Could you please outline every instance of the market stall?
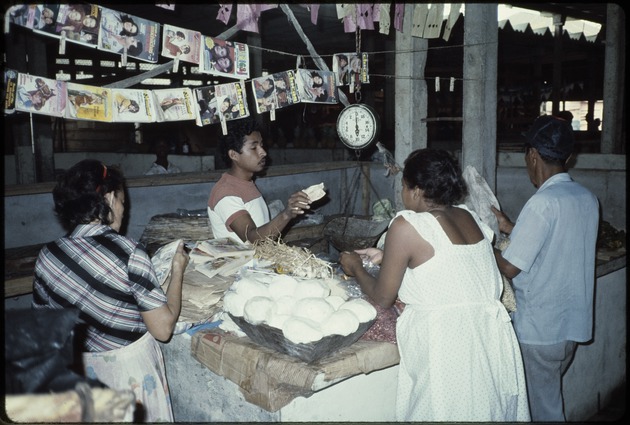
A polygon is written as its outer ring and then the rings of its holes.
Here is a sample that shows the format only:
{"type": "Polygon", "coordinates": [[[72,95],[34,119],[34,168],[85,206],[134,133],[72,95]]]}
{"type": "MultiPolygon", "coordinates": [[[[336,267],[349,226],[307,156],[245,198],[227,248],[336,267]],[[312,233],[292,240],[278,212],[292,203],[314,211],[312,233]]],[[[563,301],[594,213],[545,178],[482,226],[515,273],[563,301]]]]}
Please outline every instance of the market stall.
{"type": "MultiPolygon", "coordinates": [[[[252,325],[242,316],[226,316],[226,294],[233,294],[235,283],[264,286],[251,277],[260,273],[244,267],[237,273],[211,274],[194,269],[205,259],[204,252],[235,249],[230,243],[210,238],[195,245],[184,279],[179,333],[168,343],[162,345],[176,421],[347,420],[366,419],[393,420],[396,368],[400,358],[394,341],[377,340],[380,336],[373,332],[365,333],[375,322],[376,311],[348,335],[331,335],[310,343],[295,343],[285,338],[281,330],[261,324],[252,325]],[[365,408],[365,401],[373,398],[374,411],[365,408]],[[218,317],[234,323],[226,327],[218,317]],[[390,405],[389,409],[382,406],[383,401],[390,405]]],[[[177,239],[198,240],[200,235],[197,229],[199,216],[170,214],[154,217],[141,238],[156,259],[177,239]]],[[[282,242],[267,241],[269,252],[287,251],[312,254],[302,246],[307,241],[326,239],[323,231],[327,224],[291,228],[286,236],[296,248],[290,247],[282,242]]],[[[260,275],[270,279],[289,276],[266,271],[260,275]]],[[[347,286],[346,290],[354,291],[355,299],[358,287],[347,286]]],[[[317,260],[324,270],[328,270],[326,262],[317,260]]],[[[314,281],[302,280],[301,284],[305,287],[314,281]]],[[[251,252],[245,249],[240,255],[246,256],[251,252]]]]}

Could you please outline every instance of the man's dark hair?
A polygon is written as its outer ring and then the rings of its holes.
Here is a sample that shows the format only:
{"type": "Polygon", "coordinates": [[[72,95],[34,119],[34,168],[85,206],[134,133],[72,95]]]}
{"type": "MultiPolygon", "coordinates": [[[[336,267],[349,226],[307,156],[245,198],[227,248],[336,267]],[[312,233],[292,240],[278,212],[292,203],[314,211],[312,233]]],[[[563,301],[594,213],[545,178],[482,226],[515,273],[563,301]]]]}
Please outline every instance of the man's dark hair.
{"type": "Polygon", "coordinates": [[[231,168],[232,161],[229,155],[229,150],[234,150],[235,152],[242,153],[245,137],[256,131],[261,131],[257,122],[253,117],[243,118],[244,119],[231,120],[227,122],[227,134],[219,137],[218,148],[221,157],[227,166],[231,168]]]}

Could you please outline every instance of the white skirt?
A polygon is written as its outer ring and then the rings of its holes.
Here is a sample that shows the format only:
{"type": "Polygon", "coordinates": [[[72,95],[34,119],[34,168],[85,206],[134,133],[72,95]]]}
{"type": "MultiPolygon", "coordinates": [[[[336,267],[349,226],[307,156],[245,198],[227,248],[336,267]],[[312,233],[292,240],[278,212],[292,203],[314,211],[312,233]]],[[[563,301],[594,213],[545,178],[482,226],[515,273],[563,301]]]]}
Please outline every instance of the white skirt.
{"type": "Polygon", "coordinates": [[[82,353],[86,377],[97,379],[112,389],[119,390],[126,390],[130,389],[135,393],[137,402],[143,407],[145,422],[173,422],[173,417],[171,401],[165,370],[163,356],[159,345],[148,331],[144,336],[130,345],[114,350],[102,352],[94,352],[82,353]]]}

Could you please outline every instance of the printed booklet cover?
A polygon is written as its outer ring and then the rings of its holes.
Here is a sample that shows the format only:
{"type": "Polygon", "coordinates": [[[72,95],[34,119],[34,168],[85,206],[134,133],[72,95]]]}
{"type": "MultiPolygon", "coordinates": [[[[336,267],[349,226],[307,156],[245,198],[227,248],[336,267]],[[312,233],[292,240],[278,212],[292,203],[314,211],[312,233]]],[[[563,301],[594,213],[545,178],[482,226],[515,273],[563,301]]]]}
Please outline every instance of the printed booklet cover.
{"type": "Polygon", "coordinates": [[[170,58],[175,58],[179,57],[180,60],[196,64],[199,64],[199,60],[201,48],[201,32],[189,30],[166,24],[163,29],[162,48],[161,55],[170,58]]]}
{"type": "Polygon", "coordinates": [[[59,117],[64,116],[66,105],[66,82],[31,75],[27,74],[19,73],[16,95],[15,110],[48,115],[59,117]]]}
{"type": "Polygon", "coordinates": [[[348,86],[352,82],[365,84],[369,83],[369,57],[367,53],[358,53],[339,53],[333,55],[333,71],[336,75],[338,86],[348,86]]]}
{"type": "Polygon", "coordinates": [[[70,82],[67,82],[67,99],[66,118],[107,122],[111,122],[113,117],[113,112],[112,89],[70,82]]]}
{"type": "Polygon", "coordinates": [[[256,101],[257,114],[269,111],[272,109],[279,109],[299,102],[298,90],[294,71],[290,71],[280,72],[261,77],[256,78],[252,80],[252,91],[256,101]]]}
{"type": "Polygon", "coordinates": [[[140,122],[145,123],[157,121],[156,111],[153,96],[150,90],[146,89],[112,89],[113,101],[113,122],[140,122]]]}
{"type": "Polygon", "coordinates": [[[90,47],[96,47],[98,43],[98,38],[101,14],[100,9],[98,5],[82,3],[84,4],[63,4],[59,6],[59,11],[57,15],[55,26],[44,30],[51,35],[57,37],[65,36],[68,41],[84,45],[90,47]]]}
{"type": "Polygon", "coordinates": [[[227,41],[207,36],[202,36],[202,43],[199,61],[199,71],[204,73],[238,79],[249,79],[249,58],[248,45],[241,43],[227,41]]]}
{"type": "Polygon", "coordinates": [[[5,68],[4,73],[4,84],[3,86],[2,97],[4,101],[4,114],[11,114],[15,112],[16,93],[17,89],[18,77],[18,72],[12,69],[5,68]]]}
{"type": "Polygon", "coordinates": [[[155,63],[158,61],[160,43],[160,24],[156,22],[130,15],[118,12],[104,7],[100,7],[101,14],[100,27],[98,39],[98,49],[122,55],[126,51],[128,56],[144,61],[155,63]]]}
{"type": "Polygon", "coordinates": [[[197,104],[196,113],[196,122],[198,126],[204,126],[210,124],[220,123],[222,120],[226,121],[248,117],[250,115],[247,102],[244,85],[239,81],[234,83],[228,83],[198,88],[194,90],[197,104]]]}
{"type": "Polygon", "coordinates": [[[156,116],[158,122],[171,121],[178,121],[191,120],[195,119],[196,115],[193,102],[193,95],[191,89],[186,87],[182,88],[175,88],[152,90],[157,113],[156,116]]]}
{"type": "Polygon", "coordinates": [[[301,102],[306,103],[315,103],[334,104],[338,102],[338,97],[335,72],[332,71],[297,69],[297,83],[301,102]]]}

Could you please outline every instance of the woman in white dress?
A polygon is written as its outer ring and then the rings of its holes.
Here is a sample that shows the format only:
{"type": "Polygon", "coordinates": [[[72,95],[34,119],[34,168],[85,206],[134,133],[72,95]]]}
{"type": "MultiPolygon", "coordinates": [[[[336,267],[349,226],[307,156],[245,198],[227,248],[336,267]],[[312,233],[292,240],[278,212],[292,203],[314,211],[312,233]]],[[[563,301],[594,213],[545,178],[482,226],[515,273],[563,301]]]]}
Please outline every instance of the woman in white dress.
{"type": "Polygon", "coordinates": [[[502,279],[494,257],[492,244],[493,232],[474,212],[457,203],[465,197],[466,189],[460,167],[447,151],[433,149],[421,149],[411,153],[405,162],[403,173],[402,201],[406,209],[399,212],[390,224],[382,251],[375,248],[341,253],[340,261],[345,273],[356,278],[364,293],[381,306],[390,308],[398,297],[406,305],[397,322],[396,331],[401,360],[399,368],[396,411],[398,421],[530,421],[521,354],[509,315],[500,300],[502,279]],[[373,277],[361,266],[364,258],[381,265],[379,276],[373,277]]]}

